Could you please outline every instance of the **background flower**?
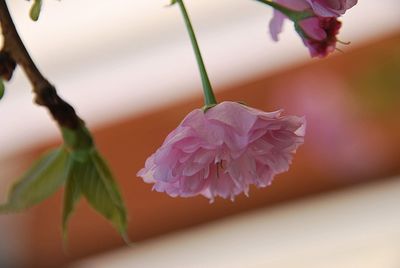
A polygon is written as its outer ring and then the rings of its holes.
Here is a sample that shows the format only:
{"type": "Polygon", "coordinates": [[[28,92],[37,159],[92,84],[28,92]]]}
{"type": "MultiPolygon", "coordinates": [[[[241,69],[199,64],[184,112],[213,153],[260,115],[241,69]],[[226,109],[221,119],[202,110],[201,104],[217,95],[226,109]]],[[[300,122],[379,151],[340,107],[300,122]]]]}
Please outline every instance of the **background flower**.
{"type": "Polygon", "coordinates": [[[303,42],[308,48],[312,57],[324,57],[335,50],[337,40],[336,36],[339,32],[341,24],[337,19],[340,15],[344,14],[346,10],[357,4],[357,0],[339,1],[328,0],[324,1],[310,0],[295,0],[291,1],[285,0],[276,0],[275,2],[293,11],[304,12],[311,12],[310,14],[302,18],[293,17],[287,14],[289,17],[286,16],[281,12],[274,8],[274,14],[269,26],[271,36],[274,41],[278,41],[278,35],[282,30],[283,23],[285,18],[291,19],[294,23],[296,30],[302,39],[303,42]]]}
{"type": "MultiPolygon", "coordinates": [[[[332,72],[316,69],[312,72],[303,72],[292,76],[290,80],[286,80],[274,85],[276,89],[273,95],[268,97],[278,106],[284,106],[291,113],[300,113],[305,115],[307,119],[307,136],[310,141],[302,150],[306,155],[302,159],[309,158],[307,162],[312,164],[314,171],[320,170],[325,178],[331,177],[336,181],[352,181],[364,179],[389,169],[396,156],[396,147],[384,127],[384,120],[377,118],[392,117],[386,114],[379,117],[377,112],[369,107],[364,107],[364,100],[357,95],[355,90],[344,79],[332,72]]],[[[383,88],[382,92],[388,93],[383,88]]],[[[390,106],[388,101],[385,106],[390,106]]],[[[364,85],[361,90],[365,90],[364,85]]],[[[375,96],[374,101],[378,101],[375,96]]]]}

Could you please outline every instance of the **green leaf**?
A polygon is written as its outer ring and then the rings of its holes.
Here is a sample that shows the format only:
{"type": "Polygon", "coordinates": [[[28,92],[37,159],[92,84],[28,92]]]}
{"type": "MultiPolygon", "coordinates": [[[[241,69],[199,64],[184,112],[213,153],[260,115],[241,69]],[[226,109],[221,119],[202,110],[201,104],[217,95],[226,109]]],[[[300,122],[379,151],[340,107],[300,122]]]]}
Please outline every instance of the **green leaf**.
{"type": "Polygon", "coordinates": [[[171,0],[170,5],[171,6],[177,3],[177,0],[171,0]]]}
{"type": "Polygon", "coordinates": [[[0,77],[0,101],[4,95],[5,91],[5,86],[3,81],[0,77]]]}
{"type": "Polygon", "coordinates": [[[68,174],[67,172],[68,177],[65,188],[64,195],[64,203],[62,223],[63,237],[66,241],[67,229],[67,224],[70,216],[74,210],[76,202],[77,203],[81,195],[81,190],[79,185],[79,181],[80,177],[78,175],[81,173],[80,168],[85,166],[78,163],[74,165],[74,160],[70,156],[68,166],[68,174]]]}
{"type": "Polygon", "coordinates": [[[86,164],[86,169],[81,169],[80,185],[82,193],[86,198],[92,207],[106,218],[111,221],[114,226],[120,233],[123,237],[125,235],[127,227],[127,219],[125,207],[117,186],[107,165],[96,150],[93,150],[87,163],[86,164]]]}
{"type": "Polygon", "coordinates": [[[9,212],[16,212],[30,207],[40,202],[50,196],[62,186],[66,179],[66,174],[65,170],[68,157],[68,151],[63,147],[51,151],[45,155],[35,163],[25,175],[12,186],[7,203],[0,205],[0,213],[9,212]]]}
{"type": "Polygon", "coordinates": [[[76,204],[82,195],[86,198],[91,206],[102,215],[110,221],[123,237],[128,244],[129,242],[126,235],[127,223],[126,210],[117,186],[107,165],[94,146],[92,138],[89,132],[82,121],[82,126],[76,129],[62,129],[62,133],[64,138],[64,145],[60,148],[53,150],[39,159],[21,179],[12,186],[7,203],[0,205],[0,213],[13,212],[19,211],[30,207],[42,201],[48,197],[61,187],[65,183],[66,185],[64,195],[64,206],[62,220],[63,237],[66,238],[68,221],[74,210],[76,204]]]}
{"type": "Polygon", "coordinates": [[[42,0],[34,0],[34,2],[30,10],[30,16],[32,20],[37,21],[39,17],[41,9],[42,4],[42,0]]]}
{"type": "Polygon", "coordinates": [[[111,222],[127,242],[126,236],[127,222],[126,210],[117,186],[107,165],[94,147],[85,151],[80,150],[79,155],[84,154],[88,156],[87,158],[76,157],[74,151],[70,155],[70,164],[64,197],[63,226],[63,233],[65,239],[68,220],[74,209],[75,204],[79,199],[81,195],[85,196],[91,206],[98,212],[111,222]]]}
{"type": "Polygon", "coordinates": [[[98,212],[111,222],[124,238],[126,238],[127,220],[126,211],[117,186],[107,165],[96,149],[89,131],[82,122],[81,126],[75,129],[61,128],[65,146],[70,153],[69,158],[70,163],[64,198],[63,225],[63,233],[65,239],[68,220],[74,209],[76,203],[82,194],[86,198],[91,206],[98,212]]]}

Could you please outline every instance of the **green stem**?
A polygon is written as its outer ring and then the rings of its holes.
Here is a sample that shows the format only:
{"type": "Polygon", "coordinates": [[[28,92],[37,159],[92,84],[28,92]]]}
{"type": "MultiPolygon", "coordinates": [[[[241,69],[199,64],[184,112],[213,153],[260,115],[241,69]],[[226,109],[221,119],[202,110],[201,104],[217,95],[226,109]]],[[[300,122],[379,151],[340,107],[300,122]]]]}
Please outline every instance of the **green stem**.
{"type": "Polygon", "coordinates": [[[192,45],[196,58],[200,72],[203,89],[205,105],[208,106],[212,106],[217,104],[216,98],[215,98],[209,78],[203,61],[193,28],[191,24],[189,16],[184,5],[183,0],[177,0],[178,5],[179,4],[185,23],[192,45]]]}

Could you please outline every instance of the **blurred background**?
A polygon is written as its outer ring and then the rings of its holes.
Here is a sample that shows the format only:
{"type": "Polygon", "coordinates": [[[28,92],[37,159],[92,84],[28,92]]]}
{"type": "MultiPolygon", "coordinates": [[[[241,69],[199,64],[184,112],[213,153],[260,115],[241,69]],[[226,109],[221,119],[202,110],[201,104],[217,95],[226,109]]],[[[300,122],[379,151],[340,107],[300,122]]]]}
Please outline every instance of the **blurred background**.
{"type": "MultiPolygon", "coordinates": [[[[279,43],[271,42],[268,31],[268,23],[272,13],[270,8],[250,0],[186,1],[218,100],[243,101],[254,107],[268,111],[283,108],[287,114],[305,115],[307,119],[306,143],[299,149],[289,172],[277,176],[269,188],[251,190],[250,197],[240,196],[233,202],[218,199],[212,206],[204,197],[182,199],[151,191],[151,187],[134,176],[148,158],[189,111],[202,106],[201,85],[193,52],[177,7],[166,7],[169,1],[122,0],[108,1],[85,0],[53,1],[44,1],[41,18],[35,23],[28,18],[30,3],[26,1],[8,1],[17,28],[40,69],[74,107],[94,133],[97,144],[112,168],[120,187],[129,212],[129,234],[135,245],[127,248],[112,227],[82,200],[70,222],[67,252],[63,251],[61,230],[62,191],[28,211],[16,215],[0,215],[0,267],[267,267],[400,267],[400,69],[400,3],[396,0],[377,1],[364,0],[344,15],[339,39],[351,45],[337,45],[342,52],[335,52],[326,59],[311,59],[291,24],[287,22],[279,43]]],[[[4,201],[9,187],[30,165],[45,150],[60,143],[59,132],[45,110],[32,104],[30,85],[19,68],[6,86],[6,94],[0,103],[0,200],[4,201]]]]}

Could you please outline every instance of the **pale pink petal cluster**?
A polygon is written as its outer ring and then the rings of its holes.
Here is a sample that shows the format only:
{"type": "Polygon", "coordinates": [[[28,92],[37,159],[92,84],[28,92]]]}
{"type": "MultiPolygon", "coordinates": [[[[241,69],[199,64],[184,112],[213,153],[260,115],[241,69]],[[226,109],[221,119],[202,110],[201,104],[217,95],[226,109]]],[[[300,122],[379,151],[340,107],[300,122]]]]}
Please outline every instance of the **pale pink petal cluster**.
{"type": "Polygon", "coordinates": [[[171,196],[189,197],[201,194],[213,201],[216,196],[233,199],[237,195],[243,192],[247,195],[249,190],[249,186],[253,184],[259,187],[265,187],[269,185],[275,175],[287,171],[292,160],[293,154],[304,141],[305,119],[300,117],[292,116],[281,116],[281,111],[267,113],[235,102],[223,102],[205,112],[201,109],[197,109],[188,114],[178,127],[169,134],[160,148],[146,160],[145,167],[137,173],[146,183],[154,183],[153,189],[160,192],[165,192],[171,196]]]}
{"type": "MultiPolygon", "coordinates": [[[[335,50],[336,46],[337,38],[341,24],[337,18],[345,13],[347,9],[353,7],[357,2],[357,0],[275,0],[275,2],[293,11],[306,12],[311,12],[311,15],[307,18],[298,21],[294,21],[296,30],[302,39],[303,42],[308,48],[312,57],[324,57],[335,50]]],[[[282,26],[286,16],[279,11],[275,9],[274,14],[269,26],[272,39],[278,42],[278,35],[282,30],[282,26]]]]}

